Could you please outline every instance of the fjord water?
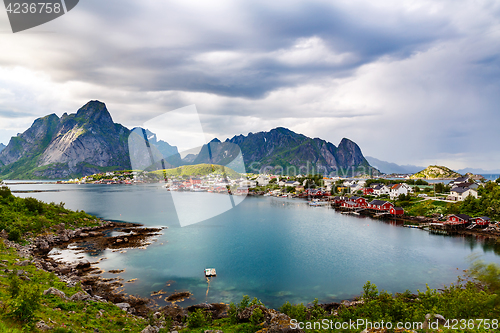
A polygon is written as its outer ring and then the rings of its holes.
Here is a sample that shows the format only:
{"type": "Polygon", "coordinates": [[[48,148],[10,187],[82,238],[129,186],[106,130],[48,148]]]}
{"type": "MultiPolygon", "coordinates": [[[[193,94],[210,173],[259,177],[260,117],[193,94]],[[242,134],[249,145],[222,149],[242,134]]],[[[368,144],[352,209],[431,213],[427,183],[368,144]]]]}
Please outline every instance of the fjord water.
{"type": "MultiPolygon", "coordinates": [[[[126,281],[137,278],[134,283],[125,283],[125,293],[147,296],[156,291],[163,290],[170,294],[176,291],[188,290],[194,295],[180,305],[187,305],[205,302],[224,302],[239,301],[243,295],[260,298],[267,306],[278,307],[286,301],[308,303],[317,298],[323,303],[352,298],[361,293],[363,284],[369,280],[380,288],[392,292],[424,290],[426,284],[435,289],[454,282],[469,265],[468,256],[478,254],[488,262],[499,262],[500,245],[472,238],[434,235],[422,230],[405,228],[395,224],[366,218],[342,215],[326,207],[309,207],[304,200],[260,197],[248,197],[235,208],[203,222],[185,227],[180,227],[170,193],[158,184],[132,186],[40,184],[10,185],[12,191],[45,190],[50,192],[26,193],[14,193],[23,197],[31,196],[47,202],[65,202],[67,208],[85,211],[105,219],[142,223],[147,226],[169,226],[158,240],[146,249],[131,249],[124,253],[105,251],[90,259],[107,258],[98,265],[106,271],[114,269],[127,269],[119,276],[126,281]],[[217,278],[211,278],[209,292],[203,269],[209,267],[217,268],[217,278]]],[[[178,193],[194,211],[200,206],[197,202],[209,200],[219,194],[201,193],[178,193]]]]}

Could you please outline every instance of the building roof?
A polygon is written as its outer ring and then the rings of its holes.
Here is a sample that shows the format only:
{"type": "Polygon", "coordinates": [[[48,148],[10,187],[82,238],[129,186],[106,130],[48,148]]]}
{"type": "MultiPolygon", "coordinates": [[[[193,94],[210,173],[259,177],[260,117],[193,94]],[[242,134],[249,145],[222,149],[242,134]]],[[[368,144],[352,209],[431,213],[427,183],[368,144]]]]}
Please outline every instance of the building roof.
{"type": "Polygon", "coordinates": [[[405,210],[401,207],[394,207],[395,210],[403,210],[403,211],[405,210]]]}
{"type": "Polygon", "coordinates": [[[454,182],[461,182],[459,183],[463,182],[466,182],[470,179],[467,177],[459,177],[455,179],[454,182]]]}
{"type": "Polygon", "coordinates": [[[467,221],[471,219],[471,217],[469,215],[465,214],[455,214],[450,216],[456,216],[463,220],[467,221]]]}
{"type": "Polygon", "coordinates": [[[454,192],[462,194],[463,193],[464,193],[469,190],[474,191],[473,189],[461,187],[458,187],[453,189],[449,192],[454,192]]]}
{"type": "Polygon", "coordinates": [[[374,200],[369,203],[371,205],[381,206],[385,204],[385,203],[389,203],[388,201],[378,200],[374,200]]]}
{"type": "Polygon", "coordinates": [[[477,217],[486,221],[490,221],[491,219],[491,218],[485,216],[479,217],[477,217]]]}
{"type": "Polygon", "coordinates": [[[351,200],[347,200],[349,201],[345,201],[344,203],[354,205],[358,204],[357,203],[351,200]]]}
{"type": "Polygon", "coordinates": [[[475,184],[476,183],[470,182],[463,182],[465,183],[460,183],[455,185],[455,187],[462,187],[464,188],[469,187],[475,184]]]}

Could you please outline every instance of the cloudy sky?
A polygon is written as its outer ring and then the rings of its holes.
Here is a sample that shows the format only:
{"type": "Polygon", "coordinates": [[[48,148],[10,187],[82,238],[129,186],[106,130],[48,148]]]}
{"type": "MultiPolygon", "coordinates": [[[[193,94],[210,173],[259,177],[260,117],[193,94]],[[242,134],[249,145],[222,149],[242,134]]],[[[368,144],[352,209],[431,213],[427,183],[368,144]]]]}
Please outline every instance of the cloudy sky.
{"type": "Polygon", "coordinates": [[[337,145],[344,136],[357,142],[365,155],[400,164],[442,164],[454,168],[473,167],[487,169],[500,169],[500,2],[495,0],[342,0],[332,1],[310,0],[265,1],[113,0],[82,0],[71,12],[47,24],[13,35],[4,7],[0,9],[0,142],[7,144],[11,136],[27,129],[36,118],[51,113],[73,113],[89,100],[100,100],[106,103],[114,120],[129,127],[141,124],[168,111],[195,104],[206,136],[223,139],[237,134],[262,131],[281,126],[312,137],[320,137],[337,145]]]}

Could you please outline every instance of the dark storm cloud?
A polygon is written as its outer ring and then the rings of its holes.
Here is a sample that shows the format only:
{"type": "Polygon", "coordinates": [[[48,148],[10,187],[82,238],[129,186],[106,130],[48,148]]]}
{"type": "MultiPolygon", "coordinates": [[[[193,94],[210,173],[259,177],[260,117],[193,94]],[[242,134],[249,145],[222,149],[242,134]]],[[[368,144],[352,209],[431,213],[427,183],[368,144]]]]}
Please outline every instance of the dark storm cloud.
{"type": "Polygon", "coordinates": [[[420,13],[402,14],[397,12],[388,20],[388,13],[367,4],[363,5],[343,7],[332,4],[309,2],[284,2],[282,6],[270,6],[251,2],[243,3],[232,10],[240,11],[241,21],[230,24],[227,29],[213,28],[214,23],[230,19],[235,13],[230,10],[204,14],[195,7],[188,11],[177,5],[159,7],[166,19],[147,19],[151,10],[133,1],[117,1],[89,1],[79,5],[78,10],[87,15],[74,16],[75,26],[59,39],[47,39],[64,44],[57,47],[66,54],[53,63],[54,78],[62,80],[78,80],[96,84],[148,91],[176,90],[213,93],[219,95],[252,98],[261,98],[271,91],[285,87],[293,87],[326,78],[346,77],[359,67],[383,57],[403,58],[429,47],[437,40],[450,38],[456,34],[445,19],[420,13]],[[279,55],[287,56],[292,52],[301,50],[294,49],[299,39],[318,38],[324,45],[326,54],[350,54],[346,58],[333,63],[326,61],[284,61],[279,55]],[[199,57],[211,52],[234,52],[238,55],[229,71],[223,63],[214,63],[204,61],[199,57]],[[189,35],[186,41],[174,31],[182,31],[189,35]],[[157,46],[140,45],[143,39],[157,46]],[[89,17],[93,19],[87,23],[83,22],[89,17]]]}
{"type": "Polygon", "coordinates": [[[271,48],[281,44],[282,47],[300,37],[318,36],[328,41],[333,48],[340,51],[354,52],[366,61],[379,56],[396,54],[401,55],[413,52],[435,40],[449,37],[455,34],[449,26],[449,22],[428,16],[400,15],[397,19],[392,18],[387,21],[387,12],[375,9],[368,4],[362,6],[347,9],[337,7],[333,4],[303,2],[292,11],[267,10],[263,8],[248,7],[253,13],[253,21],[260,31],[259,35],[272,37],[266,39],[267,46],[271,48]]]}
{"type": "MultiPolygon", "coordinates": [[[[334,143],[345,136],[357,142],[368,155],[401,164],[462,163],[461,167],[482,163],[484,169],[500,162],[497,152],[500,94],[500,2],[492,0],[385,0],[381,1],[351,0],[226,1],[156,0],[86,0],[62,18],[28,32],[13,35],[3,34],[0,41],[0,99],[4,108],[42,116],[51,113],[73,112],[89,100],[98,99],[106,102],[115,120],[133,127],[157,115],[191,104],[196,104],[207,131],[220,138],[284,126],[313,137],[318,136],[334,143]]],[[[6,112],[2,129],[28,127],[12,113],[6,112]]],[[[0,24],[8,28],[6,17],[0,16],[0,24]]]]}

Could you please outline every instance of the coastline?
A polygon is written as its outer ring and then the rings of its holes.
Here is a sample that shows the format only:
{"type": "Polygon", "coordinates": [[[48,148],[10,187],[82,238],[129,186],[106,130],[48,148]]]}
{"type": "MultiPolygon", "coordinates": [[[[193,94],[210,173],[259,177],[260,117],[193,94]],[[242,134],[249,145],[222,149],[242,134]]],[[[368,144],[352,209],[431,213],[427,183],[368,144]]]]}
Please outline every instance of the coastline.
{"type": "MultiPolygon", "coordinates": [[[[388,216],[384,215],[377,217],[373,215],[376,214],[367,210],[359,211],[359,214],[370,218],[374,220],[391,221],[398,221],[403,223],[403,226],[414,226],[419,229],[424,229],[428,227],[430,223],[435,222],[435,219],[422,216],[393,215],[388,216]]],[[[448,232],[448,236],[468,236],[482,238],[500,239],[500,231],[479,229],[467,229],[458,229],[448,232]]],[[[340,207],[341,206],[332,206],[333,210],[340,212],[340,213],[345,212],[351,213],[352,209],[340,207]]]]}
{"type": "MultiPolygon", "coordinates": [[[[97,219],[98,226],[78,228],[74,231],[63,224],[56,226],[58,230],[54,234],[30,238],[31,246],[17,246],[11,242],[7,242],[28,256],[33,255],[34,259],[30,261],[38,268],[55,274],[69,286],[81,285],[84,291],[77,296],[96,302],[107,302],[112,303],[123,309],[127,314],[147,318],[151,316],[159,317],[163,314],[173,318],[174,331],[186,328],[186,320],[195,312],[200,309],[211,314],[214,319],[221,319],[229,317],[229,308],[227,304],[197,304],[184,308],[173,303],[161,308],[156,308],[150,298],[139,298],[121,293],[119,290],[123,280],[117,279],[104,279],[100,277],[99,261],[95,262],[83,262],[71,264],[66,264],[58,262],[47,255],[53,248],[61,248],[75,242],[95,243],[95,248],[109,248],[116,251],[148,245],[143,242],[149,242],[154,235],[162,230],[158,228],[143,228],[142,224],[97,219]],[[129,234],[126,238],[125,233],[130,234],[134,229],[136,234],[140,234],[141,242],[135,242],[129,234]],[[120,232],[119,236],[108,234],[115,231],[120,232]]],[[[338,315],[342,310],[364,305],[355,298],[338,303],[316,304],[305,307],[310,310],[317,306],[321,307],[328,315],[338,315]]],[[[263,307],[263,312],[271,318],[280,318],[281,323],[286,322],[289,328],[291,318],[279,311],[263,307]]],[[[82,250],[92,251],[92,248],[81,246],[82,250]]],[[[422,222],[417,217],[411,220],[422,222]]],[[[248,316],[241,319],[248,320],[248,316]]],[[[275,325],[269,322],[270,326],[275,325]]],[[[252,311],[248,311],[250,316],[252,311]]]]}
{"type": "Polygon", "coordinates": [[[92,298],[97,301],[105,300],[116,304],[125,303],[129,304],[127,312],[145,316],[152,310],[146,307],[149,300],[127,295],[116,290],[124,285],[119,278],[105,279],[99,275],[104,272],[98,267],[99,261],[91,262],[85,259],[76,261],[52,258],[51,251],[56,248],[62,250],[67,248],[71,244],[75,246],[70,250],[80,253],[90,253],[107,249],[114,251],[122,251],[130,249],[146,248],[153,242],[152,238],[158,235],[167,227],[157,228],[145,228],[142,224],[117,221],[108,221],[100,220],[100,225],[93,227],[83,227],[73,230],[61,225],[56,235],[43,235],[28,239],[29,244],[23,246],[5,239],[4,241],[8,247],[13,247],[18,251],[19,255],[25,258],[33,257],[32,263],[39,269],[56,274],[59,278],[69,286],[81,285],[83,290],[92,298]],[[110,236],[111,232],[122,234],[110,236]]]}

